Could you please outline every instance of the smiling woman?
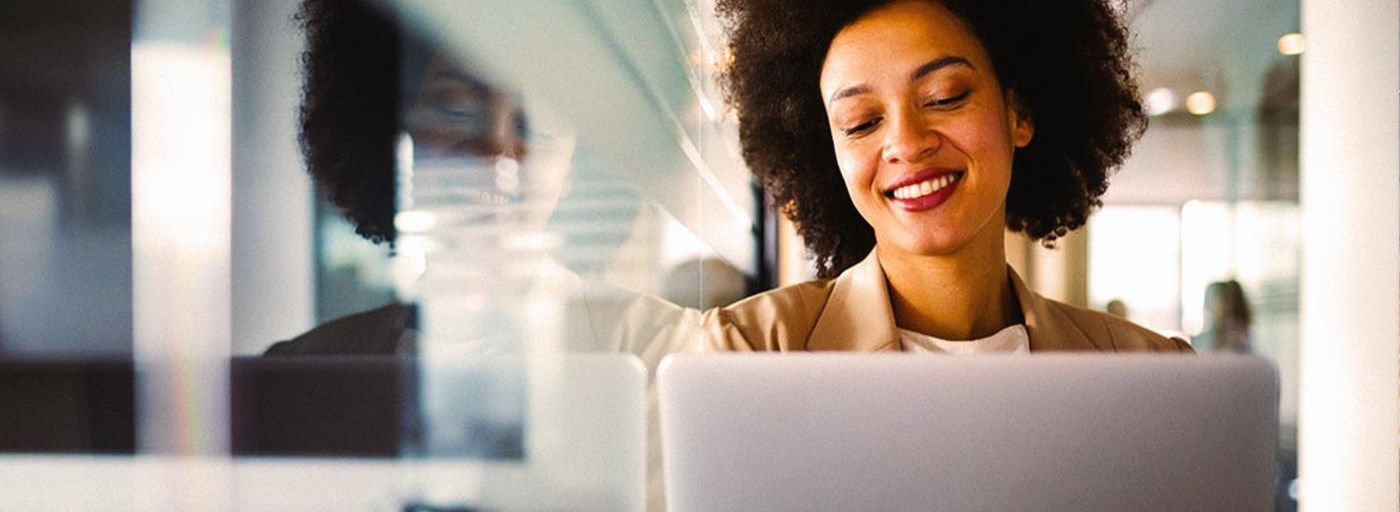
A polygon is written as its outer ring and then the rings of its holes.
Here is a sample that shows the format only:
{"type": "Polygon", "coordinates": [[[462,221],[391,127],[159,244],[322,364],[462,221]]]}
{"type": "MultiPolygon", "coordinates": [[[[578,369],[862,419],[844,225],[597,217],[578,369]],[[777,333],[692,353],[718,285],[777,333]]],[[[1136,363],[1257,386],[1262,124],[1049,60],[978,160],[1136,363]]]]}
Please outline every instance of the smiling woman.
{"type": "MultiPolygon", "coordinates": [[[[1053,3],[1006,0],[991,2],[950,1],[931,4],[957,20],[953,27],[965,36],[970,35],[987,65],[975,71],[1005,92],[1014,92],[1015,106],[1034,120],[1034,141],[1015,152],[1015,172],[1007,196],[1007,227],[1049,241],[1080,226],[1107,187],[1107,171],[1121,163],[1146,123],[1132,75],[1126,33],[1107,2],[1079,0],[1053,3]]],[[[874,232],[859,216],[850,198],[834,182],[840,178],[833,149],[833,135],[826,105],[832,98],[822,88],[823,74],[834,62],[827,57],[837,35],[864,15],[880,10],[909,9],[885,2],[830,0],[812,2],[767,0],[719,2],[720,15],[728,21],[735,60],[726,81],[730,101],[739,113],[745,158],[767,191],[796,222],[800,233],[817,260],[821,276],[830,278],[864,258],[875,244],[874,232]]],[[[882,58],[893,58],[894,47],[876,47],[882,58]]],[[[928,42],[948,45],[947,37],[938,37],[928,42]]],[[[904,30],[884,31],[888,38],[904,30]]]]}
{"type": "Polygon", "coordinates": [[[1109,171],[1121,163],[1146,122],[1132,77],[1125,30],[1112,9],[1103,0],[965,2],[904,0],[892,2],[789,2],[775,1],[720,2],[719,11],[729,22],[735,59],[725,84],[738,113],[744,156],[769,195],[794,222],[826,278],[770,292],[718,311],[712,324],[711,346],[721,350],[897,350],[959,353],[1055,350],[1190,351],[1189,346],[1116,318],[1047,300],[1030,290],[1007,265],[1003,244],[1007,228],[1048,244],[1083,224],[1106,190],[1109,171]]]}
{"type": "Polygon", "coordinates": [[[822,96],[831,98],[827,105],[837,162],[854,205],[888,253],[950,254],[974,242],[999,242],[1014,149],[1028,145],[1033,131],[1030,120],[1017,114],[1012,97],[1001,90],[986,52],[961,21],[940,5],[927,3],[897,3],[875,10],[842,30],[833,41],[821,73],[822,96]]]}

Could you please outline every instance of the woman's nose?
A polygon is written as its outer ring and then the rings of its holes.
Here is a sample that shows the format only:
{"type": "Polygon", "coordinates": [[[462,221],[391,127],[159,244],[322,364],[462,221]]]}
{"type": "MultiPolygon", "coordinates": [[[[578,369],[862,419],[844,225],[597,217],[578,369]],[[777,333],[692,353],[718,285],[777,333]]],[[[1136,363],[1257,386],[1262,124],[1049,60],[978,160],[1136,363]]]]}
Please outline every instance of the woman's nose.
{"type": "Polygon", "coordinates": [[[891,163],[911,163],[923,160],[938,150],[942,143],[942,136],[927,121],[918,109],[906,108],[889,116],[882,155],[885,161],[891,163]]]}
{"type": "Polygon", "coordinates": [[[519,131],[513,111],[506,109],[499,109],[494,112],[489,121],[483,136],[473,144],[471,149],[475,157],[495,157],[518,158],[523,157],[526,151],[526,139],[519,131]]]}

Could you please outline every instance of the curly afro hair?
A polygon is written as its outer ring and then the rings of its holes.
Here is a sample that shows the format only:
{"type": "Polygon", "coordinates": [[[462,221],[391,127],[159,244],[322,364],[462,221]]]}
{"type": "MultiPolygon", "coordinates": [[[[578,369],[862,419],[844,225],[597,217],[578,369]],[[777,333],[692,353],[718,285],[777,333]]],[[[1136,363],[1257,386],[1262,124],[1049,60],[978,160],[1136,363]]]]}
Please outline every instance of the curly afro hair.
{"type": "MultiPolygon", "coordinates": [[[[1100,206],[1110,170],[1120,165],[1147,124],[1134,79],[1126,29],[1106,0],[938,0],[967,24],[987,50],[1001,85],[1016,95],[1019,109],[1035,121],[1036,133],[1030,145],[1016,150],[1006,208],[1006,227],[1049,245],[1069,231],[1083,225],[1091,211],[1100,206]]],[[[820,73],[829,45],[839,31],[868,12],[891,1],[849,0],[719,0],[717,10],[727,25],[734,59],[721,81],[731,105],[737,110],[744,158],[775,205],[793,221],[815,259],[819,276],[831,277],[864,258],[875,245],[874,229],[860,216],[845,189],[835,156],[819,85],[820,73]]]]}
{"type": "Polygon", "coordinates": [[[305,33],[306,46],[301,58],[303,69],[302,101],[299,110],[299,143],[307,169],[326,194],[330,202],[342,210],[361,236],[377,243],[394,241],[396,233],[393,222],[396,211],[396,145],[401,127],[401,114],[411,101],[410,92],[416,91],[422,69],[431,54],[430,43],[403,29],[401,22],[381,0],[303,0],[294,19],[305,33]]]}

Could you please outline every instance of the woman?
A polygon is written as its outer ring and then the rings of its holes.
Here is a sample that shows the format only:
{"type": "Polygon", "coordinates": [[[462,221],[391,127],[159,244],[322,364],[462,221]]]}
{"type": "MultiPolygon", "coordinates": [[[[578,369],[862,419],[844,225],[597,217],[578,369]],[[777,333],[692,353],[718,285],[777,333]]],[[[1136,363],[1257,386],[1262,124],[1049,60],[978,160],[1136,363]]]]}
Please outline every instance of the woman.
{"type": "MultiPolygon", "coordinates": [[[[299,140],[308,171],[361,236],[378,243],[399,241],[394,219],[398,215],[395,143],[405,131],[412,137],[416,170],[431,164],[464,172],[497,170],[500,158],[520,158],[525,189],[542,209],[553,209],[569,176],[531,172],[527,160],[543,158],[538,139],[532,141],[528,121],[515,96],[489,84],[433,40],[401,23],[391,3],[374,0],[302,0],[297,21],[306,38],[299,140]]],[[[569,272],[559,272],[547,283],[565,296],[563,349],[573,352],[635,353],[651,371],[668,353],[697,351],[699,312],[579,277],[569,272]]],[[[396,303],[333,320],[293,339],[274,344],[265,352],[270,356],[417,354],[420,339],[418,305],[396,303]]],[[[652,510],[665,508],[654,399],[649,402],[648,501],[652,510]]],[[[492,446],[495,456],[512,456],[526,447],[507,444],[492,446]]],[[[464,198],[503,195],[509,191],[478,188],[464,198]]],[[[491,184],[500,184],[496,174],[483,174],[491,184]]],[[[591,233],[592,240],[608,240],[608,234],[591,233]]],[[[434,329],[430,319],[423,327],[434,329]]]]}
{"type": "Polygon", "coordinates": [[[1106,189],[1107,171],[1120,164],[1146,122],[1132,80],[1124,28],[1104,0],[1076,0],[1067,2],[947,0],[878,2],[721,0],[719,12],[730,23],[734,60],[725,85],[738,114],[744,156],[771,197],[795,224],[826,278],[776,290],[711,313],[708,342],[716,350],[783,350],[923,351],[961,353],[1069,350],[1190,352],[1189,345],[1113,317],[1048,300],[1031,291],[1007,265],[1003,245],[1007,228],[1049,243],[1081,225],[1106,189]]]}
{"type": "Polygon", "coordinates": [[[1252,351],[1251,330],[1251,310],[1245,292],[1238,281],[1231,279],[1211,283],[1205,288],[1203,305],[1204,329],[1193,341],[1195,346],[1202,347],[1212,353],[1232,353],[1247,354],[1252,351]]]}

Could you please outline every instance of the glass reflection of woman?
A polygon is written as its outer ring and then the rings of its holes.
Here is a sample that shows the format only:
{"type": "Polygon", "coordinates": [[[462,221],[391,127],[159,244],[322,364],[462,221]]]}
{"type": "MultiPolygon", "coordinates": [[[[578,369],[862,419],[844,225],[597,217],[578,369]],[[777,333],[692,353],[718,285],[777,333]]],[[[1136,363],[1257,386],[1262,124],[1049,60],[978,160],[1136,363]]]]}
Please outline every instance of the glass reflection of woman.
{"type": "Polygon", "coordinates": [[[1190,352],[1190,346],[1112,316],[1047,300],[1029,289],[1007,264],[1003,244],[1008,228],[1048,243],[1082,225],[1107,188],[1107,172],[1121,163],[1146,122],[1133,81],[1124,26],[1105,0],[1035,1],[843,1],[721,0],[718,11],[730,24],[733,61],[725,85],[738,112],[743,154],[767,192],[793,222],[817,261],[822,279],[772,291],[718,311],[710,323],[709,343],[716,350],[829,350],[975,353],[1061,350],[1190,352]]]}
{"type": "MultiPolygon", "coordinates": [[[[376,0],[302,0],[296,19],[306,35],[299,140],[308,171],[361,236],[378,243],[401,242],[395,223],[399,200],[396,170],[401,133],[407,133],[412,141],[413,165],[419,172],[436,167],[454,172],[454,198],[464,202],[529,204],[534,217],[547,217],[566,186],[568,165],[541,165],[540,160],[562,156],[543,149],[532,133],[517,96],[489,84],[423,34],[406,28],[388,2],[376,0]],[[514,191],[500,177],[501,162],[509,160],[518,171],[519,185],[514,191]]],[[[615,289],[566,275],[569,306],[566,317],[571,351],[629,352],[638,355],[652,369],[667,352],[689,349],[699,314],[650,297],[615,289]]],[[[272,345],[267,354],[400,354],[418,351],[416,306],[394,303],[376,309],[335,319],[293,339],[272,345]]]]}
{"type": "MultiPolygon", "coordinates": [[[[308,171],[361,236],[378,243],[401,241],[394,222],[398,209],[396,168],[401,134],[407,132],[412,141],[414,166],[421,175],[424,168],[436,166],[468,173],[457,178],[474,182],[464,200],[490,203],[490,198],[508,196],[510,201],[534,203],[543,217],[557,202],[569,177],[557,172],[530,172],[569,167],[538,165],[549,148],[533,135],[517,97],[485,82],[420,33],[405,28],[387,2],[376,0],[302,0],[297,19],[306,36],[299,140],[308,171]],[[502,160],[520,161],[521,198],[502,185],[498,172],[502,160]]],[[[699,313],[650,297],[565,274],[567,351],[633,353],[652,371],[668,353],[699,349],[699,313]]],[[[292,339],[274,344],[265,353],[274,356],[407,354],[418,352],[419,328],[414,306],[397,303],[330,321],[292,339]]],[[[662,508],[661,475],[654,399],[648,415],[648,500],[652,509],[662,508]]]]}
{"type": "MultiPolygon", "coordinates": [[[[414,161],[460,160],[460,167],[474,175],[484,167],[464,164],[525,155],[527,144],[526,128],[510,97],[464,71],[423,36],[406,29],[388,6],[376,0],[303,0],[295,18],[307,38],[302,60],[304,82],[299,113],[299,140],[307,170],[360,235],[376,243],[396,243],[400,237],[394,221],[398,210],[397,142],[404,132],[412,138],[414,161]]],[[[411,304],[392,303],[379,308],[336,319],[298,337],[272,345],[267,354],[390,354],[416,351],[417,309],[411,304]]]]}

